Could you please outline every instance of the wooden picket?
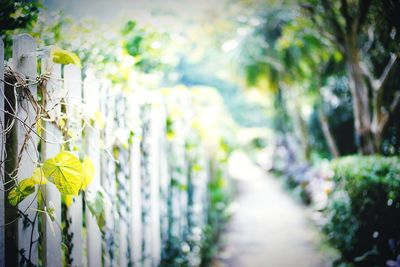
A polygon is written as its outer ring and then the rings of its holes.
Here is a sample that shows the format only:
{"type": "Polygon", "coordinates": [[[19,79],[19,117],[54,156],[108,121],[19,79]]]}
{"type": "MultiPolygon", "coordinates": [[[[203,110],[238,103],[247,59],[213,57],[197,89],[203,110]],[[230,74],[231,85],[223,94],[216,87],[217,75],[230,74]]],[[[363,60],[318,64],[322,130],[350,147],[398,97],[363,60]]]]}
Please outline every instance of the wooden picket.
{"type": "MultiPolygon", "coordinates": [[[[47,213],[42,214],[44,222],[43,226],[44,242],[44,264],[47,266],[61,266],[62,259],[61,248],[61,235],[61,195],[53,183],[48,183],[42,188],[45,207],[54,208],[54,222],[47,213]]],[[[61,113],[61,99],[60,88],[62,87],[61,74],[61,65],[52,62],[50,54],[50,49],[48,49],[42,60],[42,73],[46,78],[45,86],[42,94],[45,100],[45,105],[51,120],[55,120],[61,113]]],[[[59,152],[62,141],[62,134],[61,132],[54,123],[43,121],[42,126],[42,137],[44,141],[42,144],[42,157],[44,160],[54,156],[59,152]]]]}
{"type": "MultiPolygon", "coordinates": [[[[112,153],[114,141],[115,127],[115,119],[113,113],[115,109],[115,95],[110,85],[106,85],[101,87],[102,93],[101,92],[102,99],[107,99],[101,106],[101,111],[105,118],[105,124],[108,126],[104,129],[103,140],[105,148],[101,154],[101,183],[110,202],[112,207],[115,207],[116,201],[115,173],[116,163],[112,153]]],[[[105,217],[105,222],[103,243],[104,265],[107,266],[114,266],[116,263],[116,258],[117,254],[116,243],[117,238],[115,233],[116,225],[116,208],[111,208],[106,210],[105,217]]]]}
{"type": "Polygon", "coordinates": [[[151,157],[150,153],[151,137],[150,139],[151,123],[150,111],[151,103],[146,103],[141,106],[142,129],[141,152],[141,163],[140,167],[141,173],[141,190],[142,218],[141,216],[142,224],[142,265],[146,267],[151,266],[151,243],[152,239],[151,222],[151,183],[150,176],[151,168],[150,157],[151,157]]]}
{"type": "MultiPolygon", "coordinates": [[[[171,176],[169,175],[168,160],[167,148],[166,131],[166,124],[160,124],[159,135],[159,151],[158,151],[160,159],[159,165],[160,171],[159,177],[160,181],[160,216],[161,254],[160,256],[163,260],[165,248],[168,244],[169,234],[169,207],[170,205],[169,190],[171,182],[171,176]]],[[[165,106],[163,106],[162,111],[162,116],[161,120],[166,120],[166,115],[165,106]]]]}
{"type": "Polygon", "coordinates": [[[209,180],[213,173],[208,170],[209,158],[201,145],[188,148],[192,115],[190,97],[187,92],[175,99],[176,104],[187,112],[175,122],[176,137],[167,141],[167,127],[168,107],[163,96],[157,92],[128,92],[116,87],[105,78],[99,78],[95,71],[89,68],[83,68],[73,65],[60,65],[53,62],[50,47],[38,50],[32,37],[24,34],[14,37],[12,70],[19,74],[28,85],[24,87],[4,83],[4,47],[0,41],[0,126],[3,134],[0,140],[1,186],[6,185],[0,192],[0,266],[62,266],[132,266],[145,267],[161,266],[171,255],[190,256],[189,266],[200,265],[200,242],[206,224],[209,199],[207,189],[209,180]],[[38,194],[32,194],[15,207],[8,202],[8,194],[15,185],[12,177],[14,169],[18,181],[32,176],[34,169],[46,160],[58,154],[62,149],[70,150],[82,160],[87,155],[93,163],[95,172],[92,182],[79,196],[74,196],[69,208],[62,204],[67,202],[52,182],[48,182],[37,191],[42,198],[38,202],[38,194]],[[104,193],[104,224],[101,228],[88,206],[86,197],[96,191],[104,193]],[[49,117],[38,122],[40,110],[34,104],[39,95],[49,117]],[[10,133],[5,137],[4,130],[14,122],[15,123],[10,133]],[[39,76],[37,61],[38,54],[41,60],[39,76]],[[65,123],[69,131],[59,128],[65,123]],[[39,135],[41,148],[37,149],[39,138],[35,135],[39,135]],[[37,83],[42,91],[37,94],[37,83]],[[23,151],[19,162],[18,151],[23,151]],[[40,219],[41,230],[37,228],[40,219]],[[3,158],[7,154],[7,163],[3,158]]]}
{"type": "Polygon", "coordinates": [[[133,100],[128,108],[128,112],[131,116],[131,119],[137,122],[136,124],[132,125],[133,131],[132,143],[130,149],[129,169],[130,175],[130,204],[129,202],[130,210],[130,223],[129,228],[130,250],[131,259],[134,266],[139,266],[143,255],[141,250],[142,244],[142,213],[141,190],[141,174],[140,170],[141,160],[141,155],[140,151],[141,143],[141,134],[142,136],[140,121],[140,107],[134,96],[133,100]]]}
{"type": "Polygon", "coordinates": [[[160,98],[155,100],[158,102],[153,103],[150,116],[150,161],[149,163],[151,167],[150,170],[150,203],[151,215],[150,213],[151,221],[151,252],[152,266],[158,266],[160,261],[161,249],[160,215],[160,155],[159,151],[160,143],[159,136],[162,131],[161,125],[162,125],[163,114],[160,112],[162,111],[160,106],[161,102],[160,98]]]}
{"type": "MultiPolygon", "coordinates": [[[[29,86],[23,88],[21,87],[17,88],[17,105],[16,116],[22,119],[15,122],[16,126],[17,150],[20,154],[16,162],[22,162],[17,169],[17,179],[20,181],[31,176],[36,166],[38,158],[37,145],[37,138],[33,131],[36,131],[36,117],[37,109],[31,101],[28,101],[29,93],[33,99],[37,100],[37,87],[35,83],[37,75],[37,63],[36,42],[32,37],[26,34],[16,35],[13,44],[13,66],[14,70],[24,76],[29,86]]],[[[24,202],[18,203],[18,216],[22,217],[18,222],[17,244],[18,256],[18,263],[38,265],[38,241],[39,236],[38,227],[38,215],[37,211],[38,205],[36,193],[27,197],[24,202]]]]}
{"type": "Polygon", "coordinates": [[[122,94],[115,100],[118,105],[118,109],[115,110],[116,121],[116,125],[121,136],[118,138],[117,143],[118,150],[116,158],[117,159],[116,170],[117,195],[118,205],[117,203],[118,218],[119,222],[117,227],[118,237],[118,262],[119,266],[127,266],[129,261],[129,255],[128,244],[129,238],[128,233],[129,211],[128,205],[129,201],[128,193],[129,187],[128,179],[129,175],[129,133],[126,125],[127,107],[126,99],[122,94]]]}
{"type": "MultiPolygon", "coordinates": [[[[66,65],[64,68],[64,89],[67,93],[65,98],[67,115],[67,123],[72,131],[73,137],[72,135],[73,140],[70,144],[71,151],[73,151],[75,146],[80,146],[82,137],[80,133],[81,125],[81,116],[79,108],[82,102],[82,81],[80,68],[74,65],[66,65]]],[[[83,250],[82,227],[83,223],[82,204],[82,195],[74,196],[71,204],[67,211],[66,221],[69,220],[68,233],[71,237],[70,244],[67,244],[69,257],[68,262],[73,266],[83,266],[83,250]]]]}
{"type": "MultiPolygon", "coordinates": [[[[95,172],[92,183],[88,186],[87,190],[91,190],[96,191],[101,182],[100,175],[101,164],[100,153],[100,138],[99,125],[95,123],[85,128],[85,140],[84,144],[85,148],[85,154],[92,160],[95,170],[95,172]]],[[[87,241],[87,246],[88,266],[93,267],[102,266],[102,246],[101,233],[95,218],[87,208],[85,214],[86,215],[87,241]]],[[[96,113],[100,111],[100,101],[99,97],[100,91],[100,85],[97,81],[92,73],[87,73],[87,77],[85,79],[83,91],[85,100],[87,107],[86,111],[88,112],[89,116],[94,117],[96,113]]]]}

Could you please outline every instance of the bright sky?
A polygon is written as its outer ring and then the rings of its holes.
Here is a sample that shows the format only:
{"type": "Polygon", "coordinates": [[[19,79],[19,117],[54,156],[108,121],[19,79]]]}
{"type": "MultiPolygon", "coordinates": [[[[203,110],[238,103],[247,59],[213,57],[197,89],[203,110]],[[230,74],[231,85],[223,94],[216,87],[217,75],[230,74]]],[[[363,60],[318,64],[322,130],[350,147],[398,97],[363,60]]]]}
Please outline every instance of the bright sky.
{"type": "Polygon", "coordinates": [[[59,10],[63,11],[65,15],[79,19],[85,17],[94,17],[103,22],[108,22],[122,16],[138,21],[140,23],[150,24],[156,26],[169,26],[173,27],[179,17],[180,22],[193,22],[204,19],[204,15],[213,15],[222,14],[227,2],[224,0],[214,1],[216,0],[44,0],[45,6],[52,10],[59,10]],[[157,16],[157,20],[152,16],[157,16]]]}

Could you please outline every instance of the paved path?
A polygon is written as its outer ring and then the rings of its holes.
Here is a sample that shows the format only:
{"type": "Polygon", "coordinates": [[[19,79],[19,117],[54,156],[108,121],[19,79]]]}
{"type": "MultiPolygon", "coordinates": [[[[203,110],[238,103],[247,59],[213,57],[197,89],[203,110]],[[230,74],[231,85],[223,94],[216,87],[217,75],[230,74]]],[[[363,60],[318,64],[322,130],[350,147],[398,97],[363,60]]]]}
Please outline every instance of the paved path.
{"type": "Polygon", "coordinates": [[[317,233],[308,222],[306,209],[292,199],[282,188],[278,181],[250,162],[248,158],[242,154],[236,154],[231,163],[231,170],[238,182],[239,195],[234,206],[234,214],[227,231],[221,241],[227,244],[216,260],[215,267],[313,267],[329,266],[323,260],[322,256],[316,251],[317,233]]]}

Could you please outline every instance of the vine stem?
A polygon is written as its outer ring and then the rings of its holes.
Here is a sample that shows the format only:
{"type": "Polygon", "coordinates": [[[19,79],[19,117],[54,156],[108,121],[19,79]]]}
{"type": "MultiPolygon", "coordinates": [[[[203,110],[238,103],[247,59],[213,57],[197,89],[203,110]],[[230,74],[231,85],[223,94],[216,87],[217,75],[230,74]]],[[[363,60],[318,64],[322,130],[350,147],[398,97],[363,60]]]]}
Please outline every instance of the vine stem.
{"type": "Polygon", "coordinates": [[[34,242],[32,240],[33,240],[33,236],[34,232],[35,224],[38,214],[38,212],[36,211],[34,219],[32,223],[31,238],[30,248],[29,249],[29,253],[28,260],[31,261],[31,256],[33,244],[34,242]]]}

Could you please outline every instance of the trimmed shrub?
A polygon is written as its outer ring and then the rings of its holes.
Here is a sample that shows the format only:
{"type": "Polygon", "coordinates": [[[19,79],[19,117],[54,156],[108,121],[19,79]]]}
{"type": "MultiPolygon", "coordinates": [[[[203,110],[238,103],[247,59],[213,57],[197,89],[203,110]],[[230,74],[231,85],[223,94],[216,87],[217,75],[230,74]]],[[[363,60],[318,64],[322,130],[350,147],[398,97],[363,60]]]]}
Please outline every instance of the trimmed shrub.
{"type": "Polygon", "coordinates": [[[400,251],[400,161],[398,157],[367,156],[348,156],[332,162],[335,186],[329,197],[329,201],[324,213],[328,220],[323,228],[329,243],[340,252],[341,257],[336,264],[343,266],[386,266],[387,259],[395,259],[400,251]]]}

